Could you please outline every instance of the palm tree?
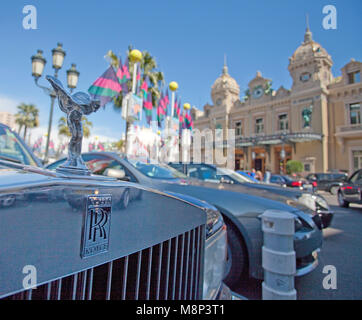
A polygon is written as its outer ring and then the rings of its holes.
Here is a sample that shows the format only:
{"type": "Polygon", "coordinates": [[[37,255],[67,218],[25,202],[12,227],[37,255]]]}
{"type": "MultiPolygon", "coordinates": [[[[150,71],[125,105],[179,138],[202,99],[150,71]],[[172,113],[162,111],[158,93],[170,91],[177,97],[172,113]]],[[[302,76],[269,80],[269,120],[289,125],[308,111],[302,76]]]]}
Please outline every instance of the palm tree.
{"type": "MultiPolygon", "coordinates": [[[[164,74],[158,68],[156,60],[148,51],[143,51],[142,55],[142,59],[140,63],[140,67],[143,81],[148,77],[150,83],[149,92],[151,93],[152,97],[153,106],[155,106],[161,94],[161,88],[164,84],[164,74]]],[[[119,60],[116,54],[110,49],[106,55],[109,59],[112,66],[117,69],[119,65],[119,60]]],[[[114,99],[114,106],[115,110],[120,111],[122,106],[123,95],[120,95],[114,99]]],[[[132,44],[128,48],[127,55],[130,62],[129,66],[131,75],[133,74],[133,70],[134,64],[129,57],[130,53],[133,49],[132,44]]],[[[130,91],[132,85],[132,79],[130,79],[127,84],[130,91]]]]}
{"type": "Polygon", "coordinates": [[[18,108],[18,112],[15,116],[16,120],[14,121],[17,123],[19,127],[18,132],[20,134],[22,128],[24,127],[24,132],[23,137],[25,141],[28,127],[29,128],[34,128],[39,126],[39,121],[38,117],[39,115],[39,111],[36,107],[35,105],[22,103],[16,108],[18,108]]]}
{"type": "MultiPolygon", "coordinates": [[[[64,136],[69,137],[71,136],[67,123],[67,119],[65,117],[61,117],[58,122],[58,133],[60,136],[64,136]]],[[[90,121],[84,116],[82,117],[83,135],[86,139],[87,138],[90,136],[90,129],[93,125],[91,121],[90,121]]]]}
{"type": "Polygon", "coordinates": [[[112,143],[112,147],[120,151],[122,151],[124,147],[124,143],[125,141],[121,139],[117,141],[112,143]]]}
{"type": "MultiPolygon", "coordinates": [[[[161,88],[164,84],[164,74],[158,68],[157,62],[153,56],[147,51],[142,51],[142,59],[140,62],[140,68],[143,81],[148,77],[150,84],[150,86],[148,90],[151,94],[152,98],[152,105],[155,107],[161,95],[161,88]]],[[[119,66],[119,60],[116,54],[110,49],[106,55],[110,61],[110,63],[116,70],[119,66]]],[[[123,96],[122,94],[117,96],[114,100],[114,108],[116,111],[120,111],[122,107],[123,96]]],[[[134,64],[130,58],[130,53],[133,49],[133,45],[128,46],[127,56],[129,61],[129,69],[131,75],[133,74],[133,70],[134,64]]],[[[125,145],[127,145],[127,138],[129,125],[129,121],[126,121],[126,129],[125,127],[126,134],[125,145]]],[[[132,77],[127,83],[129,91],[131,90],[132,86],[132,77]]]]}

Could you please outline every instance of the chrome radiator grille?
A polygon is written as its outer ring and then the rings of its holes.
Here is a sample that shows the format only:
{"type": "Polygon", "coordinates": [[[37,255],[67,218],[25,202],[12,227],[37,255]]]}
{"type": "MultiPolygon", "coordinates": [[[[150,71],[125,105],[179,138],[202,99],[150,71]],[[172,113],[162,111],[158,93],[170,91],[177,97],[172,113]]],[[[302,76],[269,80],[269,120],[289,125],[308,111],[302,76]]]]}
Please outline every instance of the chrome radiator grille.
{"type": "Polygon", "coordinates": [[[3,299],[24,300],[169,300],[190,300],[202,298],[203,262],[205,235],[205,227],[203,225],[153,246],[129,255],[88,269],[71,275],[60,278],[38,286],[37,289],[27,290],[6,297],[3,299]]]}

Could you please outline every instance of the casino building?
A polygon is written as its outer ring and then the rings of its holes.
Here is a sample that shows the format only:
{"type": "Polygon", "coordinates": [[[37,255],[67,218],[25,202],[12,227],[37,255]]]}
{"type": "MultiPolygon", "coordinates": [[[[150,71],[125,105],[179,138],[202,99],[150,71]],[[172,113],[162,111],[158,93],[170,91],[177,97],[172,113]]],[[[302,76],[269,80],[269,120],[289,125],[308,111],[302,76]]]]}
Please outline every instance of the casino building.
{"type": "Polygon", "coordinates": [[[244,98],[240,100],[240,89],[238,84],[229,74],[228,67],[224,65],[221,76],[216,79],[211,88],[212,105],[206,104],[201,111],[193,107],[192,111],[195,129],[223,129],[226,145],[228,138],[226,129],[235,128],[235,169],[248,170],[254,168],[263,172],[268,168],[273,172],[285,172],[286,162],[291,159],[301,161],[304,166],[304,174],[311,172],[325,172],[335,170],[345,170],[350,173],[362,167],[362,85],[360,77],[362,70],[362,63],[351,59],[341,70],[341,76],[335,78],[331,72],[332,58],[321,45],[313,40],[311,31],[307,28],[304,36],[304,40],[289,59],[288,69],[292,80],[292,86],[289,90],[282,86],[276,91],[271,89],[271,80],[264,77],[259,70],[249,83],[244,98]]]}

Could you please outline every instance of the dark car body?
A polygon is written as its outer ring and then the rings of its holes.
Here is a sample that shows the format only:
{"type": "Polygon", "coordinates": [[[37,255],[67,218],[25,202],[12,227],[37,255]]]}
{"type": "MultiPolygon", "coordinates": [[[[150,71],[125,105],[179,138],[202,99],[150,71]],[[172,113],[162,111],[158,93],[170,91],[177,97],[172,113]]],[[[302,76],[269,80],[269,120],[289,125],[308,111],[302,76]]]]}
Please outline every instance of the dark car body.
{"type": "Polygon", "coordinates": [[[270,182],[273,183],[286,187],[298,188],[301,190],[306,190],[313,191],[313,187],[312,183],[305,179],[301,178],[293,178],[289,176],[285,175],[280,175],[272,174],[270,178],[270,182]]]}
{"type": "Polygon", "coordinates": [[[351,203],[362,204],[362,169],[355,171],[347,180],[347,181],[343,183],[343,185],[339,188],[337,197],[339,205],[343,207],[349,207],[350,202],[351,203]]]}
{"type": "MultiPolygon", "coordinates": [[[[266,183],[262,182],[256,183],[252,182],[249,178],[241,179],[233,172],[227,169],[219,168],[212,164],[199,163],[191,163],[187,164],[179,163],[170,163],[169,165],[190,177],[206,181],[217,183],[222,183],[226,188],[247,194],[258,196],[269,199],[282,202],[300,209],[306,210],[303,196],[308,196],[314,203],[309,206],[308,208],[313,211],[316,220],[320,220],[324,229],[330,226],[333,219],[333,213],[324,198],[320,195],[314,195],[302,188],[285,188],[277,185],[279,183],[266,183]]],[[[283,182],[285,179],[281,176],[280,176],[283,182]]],[[[271,177],[275,176],[279,177],[279,175],[272,175],[271,177]]]]}
{"type": "MultiPolygon", "coordinates": [[[[316,252],[322,247],[322,232],[309,214],[283,203],[276,201],[245,193],[237,192],[228,184],[222,185],[196,179],[190,179],[174,170],[174,175],[170,174],[168,167],[162,173],[163,167],[145,163],[140,163],[138,169],[132,164],[132,159],[126,159],[121,155],[109,152],[93,152],[81,154],[86,163],[95,159],[102,161],[109,160],[109,167],[121,165],[131,181],[166,192],[174,192],[191,196],[202,200],[216,207],[222,214],[228,228],[235,229],[246,251],[250,276],[257,278],[263,278],[263,270],[261,264],[261,250],[263,239],[260,216],[267,209],[281,210],[291,212],[297,219],[302,221],[303,226],[296,229],[294,246],[296,251],[297,261],[297,275],[303,275],[313,270],[318,263],[316,252]]],[[[49,169],[56,168],[65,160],[61,160],[48,166],[49,169]]]]}
{"type": "Polygon", "coordinates": [[[346,173],[314,173],[306,176],[306,179],[311,183],[315,183],[315,186],[316,190],[329,192],[333,194],[337,194],[338,189],[343,185],[343,182],[347,180],[348,176],[346,173]]]}

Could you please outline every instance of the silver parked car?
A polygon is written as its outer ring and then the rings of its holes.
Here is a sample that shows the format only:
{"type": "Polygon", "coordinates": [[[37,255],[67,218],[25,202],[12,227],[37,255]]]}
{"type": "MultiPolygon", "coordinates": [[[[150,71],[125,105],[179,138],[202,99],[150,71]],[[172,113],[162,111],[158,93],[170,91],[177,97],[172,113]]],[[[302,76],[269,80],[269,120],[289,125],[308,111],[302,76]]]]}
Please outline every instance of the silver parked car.
{"type": "MultiPolygon", "coordinates": [[[[227,226],[228,244],[228,261],[225,282],[231,287],[236,286],[243,275],[249,275],[259,279],[263,278],[263,271],[261,263],[261,248],[263,243],[260,216],[265,210],[271,209],[287,211],[295,215],[295,238],[294,247],[296,251],[297,276],[310,272],[316,267],[318,262],[317,253],[322,245],[322,226],[314,223],[312,211],[301,204],[295,207],[279,201],[272,200],[262,197],[235,191],[222,184],[217,184],[189,178],[180,172],[164,164],[153,164],[137,159],[128,159],[121,155],[109,152],[93,152],[81,154],[85,163],[101,162],[103,167],[92,173],[98,175],[104,175],[110,173],[114,176],[125,176],[127,180],[137,183],[143,186],[151,187],[166,192],[174,192],[194,197],[204,201],[216,207],[221,213],[227,226]],[[115,171],[106,171],[111,168],[115,171]]],[[[55,169],[63,163],[64,158],[48,166],[49,169],[55,169]]]]}

